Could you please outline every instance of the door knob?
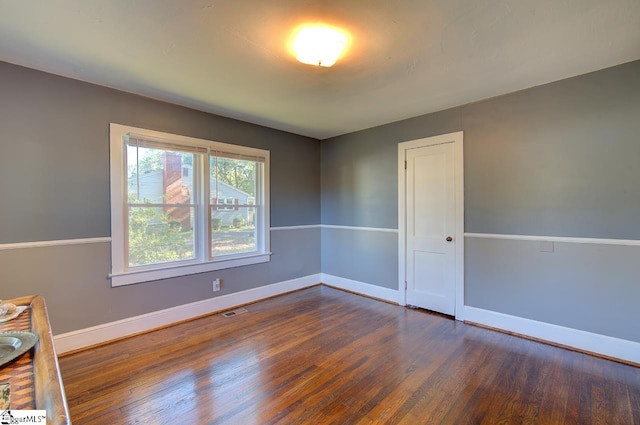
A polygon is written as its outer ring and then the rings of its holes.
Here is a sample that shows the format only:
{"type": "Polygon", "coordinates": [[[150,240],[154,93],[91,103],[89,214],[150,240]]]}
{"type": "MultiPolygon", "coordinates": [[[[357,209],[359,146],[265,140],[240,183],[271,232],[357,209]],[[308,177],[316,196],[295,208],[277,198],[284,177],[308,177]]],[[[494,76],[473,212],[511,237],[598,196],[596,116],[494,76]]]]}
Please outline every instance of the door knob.
{"type": "Polygon", "coordinates": [[[454,239],[450,236],[448,236],[446,239],[447,242],[450,242],[454,239]]]}

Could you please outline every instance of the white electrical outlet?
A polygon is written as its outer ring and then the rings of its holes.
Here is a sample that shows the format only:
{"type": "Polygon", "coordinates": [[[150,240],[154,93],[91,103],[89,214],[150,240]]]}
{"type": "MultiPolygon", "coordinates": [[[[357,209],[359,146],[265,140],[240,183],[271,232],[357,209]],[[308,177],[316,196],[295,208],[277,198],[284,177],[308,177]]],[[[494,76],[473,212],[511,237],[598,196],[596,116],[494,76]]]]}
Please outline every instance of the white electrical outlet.
{"type": "Polygon", "coordinates": [[[221,281],[219,278],[215,278],[217,279],[213,280],[213,290],[214,292],[222,290],[221,289],[221,281]]]}

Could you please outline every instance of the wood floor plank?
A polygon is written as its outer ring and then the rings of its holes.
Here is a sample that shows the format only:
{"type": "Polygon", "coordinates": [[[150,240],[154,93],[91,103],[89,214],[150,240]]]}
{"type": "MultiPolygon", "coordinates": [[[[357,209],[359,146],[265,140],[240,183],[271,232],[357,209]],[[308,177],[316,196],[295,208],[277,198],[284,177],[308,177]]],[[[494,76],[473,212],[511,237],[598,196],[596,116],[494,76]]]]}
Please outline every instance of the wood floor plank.
{"type": "Polygon", "coordinates": [[[214,315],[62,357],[60,364],[73,424],[263,424],[514,424],[640,424],[640,369],[469,325],[436,314],[397,306],[323,286],[318,286],[246,306],[250,312],[230,318],[214,315]]]}

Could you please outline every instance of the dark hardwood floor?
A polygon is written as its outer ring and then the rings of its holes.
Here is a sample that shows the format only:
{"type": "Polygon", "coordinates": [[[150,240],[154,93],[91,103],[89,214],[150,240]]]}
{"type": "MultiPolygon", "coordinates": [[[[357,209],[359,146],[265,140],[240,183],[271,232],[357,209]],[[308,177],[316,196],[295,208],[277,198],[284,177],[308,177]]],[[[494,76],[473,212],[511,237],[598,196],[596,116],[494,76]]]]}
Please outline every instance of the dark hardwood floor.
{"type": "Polygon", "coordinates": [[[60,363],[73,424],[90,424],[456,424],[640,424],[640,369],[469,325],[423,311],[404,308],[322,286],[318,286],[246,306],[250,312],[230,318],[214,315],[60,358],[60,363]]]}

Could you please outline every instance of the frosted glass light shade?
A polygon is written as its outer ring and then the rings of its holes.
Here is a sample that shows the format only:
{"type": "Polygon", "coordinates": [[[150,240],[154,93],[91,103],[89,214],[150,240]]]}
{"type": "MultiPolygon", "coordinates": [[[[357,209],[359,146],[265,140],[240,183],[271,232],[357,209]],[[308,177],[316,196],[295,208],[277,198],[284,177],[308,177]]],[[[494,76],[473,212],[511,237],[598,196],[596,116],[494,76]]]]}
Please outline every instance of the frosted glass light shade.
{"type": "Polygon", "coordinates": [[[332,66],[340,56],[347,44],[348,40],[348,36],[343,32],[331,27],[318,25],[306,26],[299,30],[294,39],[293,47],[297,60],[306,64],[328,67],[332,66]]]}

